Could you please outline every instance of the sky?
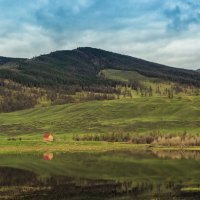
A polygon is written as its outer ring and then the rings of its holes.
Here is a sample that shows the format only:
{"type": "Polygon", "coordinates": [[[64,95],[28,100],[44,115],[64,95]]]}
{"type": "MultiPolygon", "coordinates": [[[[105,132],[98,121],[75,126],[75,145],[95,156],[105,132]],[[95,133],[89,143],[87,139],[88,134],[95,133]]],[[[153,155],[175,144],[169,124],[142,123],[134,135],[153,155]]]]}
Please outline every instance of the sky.
{"type": "Polygon", "coordinates": [[[79,47],[93,47],[128,55],[171,66],[192,69],[200,68],[200,0],[0,0],[0,55],[11,57],[24,57],[29,58],[54,51],[59,50],[70,50],[79,47]]]}

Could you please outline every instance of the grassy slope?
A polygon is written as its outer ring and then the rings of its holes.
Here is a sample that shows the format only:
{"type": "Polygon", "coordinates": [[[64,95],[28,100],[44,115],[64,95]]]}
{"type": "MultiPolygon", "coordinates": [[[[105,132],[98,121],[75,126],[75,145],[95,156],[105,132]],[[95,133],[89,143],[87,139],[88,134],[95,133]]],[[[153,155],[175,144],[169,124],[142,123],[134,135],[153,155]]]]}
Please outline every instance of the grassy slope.
{"type": "Polygon", "coordinates": [[[135,71],[128,71],[118,70],[110,69],[106,69],[101,71],[104,75],[107,78],[113,80],[117,80],[125,82],[134,81],[134,80],[141,81],[147,81],[153,79],[151,80],[155,80],[152,78],[146,77],[142,75],[135,71]]]}
{"type": "Polygon", "coordinates": [[[73,134],[102,133],[114,132],[118,131],[127,132],[134,134],[139,133],[143,134],[158,130],[163,133],[181,133],[186,130],[188,133],[195,134],[199,133],[200,129],[199,125],[200,119],[200,104],[199,97],[185,97],[181,99],[174,99],[170,100],[163,97],[149,97],[147,98],[138,98],[107,101],[98,101],[72,104],[39,108],[10,113],[4,113],[0,114],[0,123],[1,135],[8,135],[12,136],[19,135],[27,135],[41,136],[44,131],[52,131],[62,135],[69,136],[73,134]]]}
{"type": "Polygon", "coordinates": [[[124,81],[125,82],[137,80],[138,81],[147,81],[148,79],[152,79],[154,78],[149,78],[142,75],[137,72],[133,71],[127,71],[111,69],[105,69],[103,70],[102,71],[102,72],[106,78],[114,80],[124,81]]]}
{"type": "MultiPolygon", "coordinates": [[[[144,86],[148,88],[150,87],[152,88],[153,96],[160,96],[156,91],[158,88],[159,86],[159,89],[162,94],[164,93],[166,89],[171,89],[174,85],[174,87],[177,86],[183,90],[182,92],[180,92],[177,94],[176,95],[174,90],[173,94],[177,96],[187,96],[192,94],[199,93],[199,88],[195,87],[191,87],[191,85],[186,85],[180,84],[170,81],[165,81],[164,79],[158,78],[153,78],[145,76],[142,75],[137,72],[133,71],[116,70],[112,69],[106,69],[101,71],[105,78],[112,80],[115,80],[124,82],[128,83],[129,82],[137,81],[141,83],[144,86]],[[185,90],[187,91],[185,93],[183,92],[185,90]]],[[[132,94],[137,97],[137,93],[136,92],[132,90],[132,94]]]]}

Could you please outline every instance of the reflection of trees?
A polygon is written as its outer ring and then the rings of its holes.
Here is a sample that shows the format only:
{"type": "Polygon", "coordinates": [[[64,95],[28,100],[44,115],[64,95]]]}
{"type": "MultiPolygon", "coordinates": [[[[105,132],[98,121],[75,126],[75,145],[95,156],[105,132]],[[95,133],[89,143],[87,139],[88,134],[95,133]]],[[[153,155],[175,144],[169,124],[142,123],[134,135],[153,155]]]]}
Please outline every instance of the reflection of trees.
{"type": "Polygon", "coordinates": [[[0,185],[3,186],[23,185],[33,185],[38,183],[38,181],[36,175],[32,172],[27,171],[25,170],[9,168],[0,168],[0,185]]]}
{"type": "Polygon", "coordinates": [[[129,181],[116,181],[98,180],[76,179],[68,177],[58,176],[50,177],[42,180],[38,179],[37,175],[29,171],[9,168],[0,168],[0,173],[1,177],[0,182],[1,187],[0,194],[1,196],[5,195],[5,192],[9,193],[10,196],[18,198],[23,199],[23,197],[28,195],[29,199],[46,199],[50,200],[57,199],[69,199],[74,198],[79,199],[80,196],[83,197],[93,198],[98,197],[118,197],[122,196],[139,197],[144,195],[151,197],[156,197],[166,195],[168,196],[177,194],[178,188],[180,191],[180,183],[176,184],[177,183],[171,182],[156,183],[145,181],[139,181],[135,182],[129,181]]]}
{"type": "Polygon", "coordinates": [[[176,159],[180,160],[178,159],[188,159],[199,160],[200,158],[200,152],[198,151],[186,151],[176,150],[178,151],[174,150],[173,151],[167,150],[152,150],[154,154],[160,158],[165,158],[176,159]]]}

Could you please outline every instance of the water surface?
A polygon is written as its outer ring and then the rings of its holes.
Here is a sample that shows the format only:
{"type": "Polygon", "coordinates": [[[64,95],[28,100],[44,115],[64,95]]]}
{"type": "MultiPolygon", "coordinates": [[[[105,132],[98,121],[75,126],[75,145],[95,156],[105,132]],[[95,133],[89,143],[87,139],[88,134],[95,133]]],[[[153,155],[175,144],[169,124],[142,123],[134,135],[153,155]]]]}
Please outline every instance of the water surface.
{"type": "Polygon", "coordinates": [[[38,200],[43,199],[48,200],[77,199],[75,200],[88,199],[92,199],[96,200],[100,199],[119,200],[144,199],[189,199],[191,200],[200,199],[200,152],[194,151],[185,152],[177,151],[159,151],[155,152],[147,151],[111,151],[102,153],[62,153],[50,152],[26,154],[4,154],[0,155],[0,199],[33,199],[38,200]]]}

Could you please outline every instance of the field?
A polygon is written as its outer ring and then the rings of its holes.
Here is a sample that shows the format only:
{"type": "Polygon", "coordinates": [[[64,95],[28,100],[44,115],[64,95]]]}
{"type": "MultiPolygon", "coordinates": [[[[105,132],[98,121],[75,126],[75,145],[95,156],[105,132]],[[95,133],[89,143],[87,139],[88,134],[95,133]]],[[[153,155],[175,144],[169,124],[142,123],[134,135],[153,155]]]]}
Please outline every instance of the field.
{"type": "Polygon", "coordinates": [[[119,85],[118,88],[123,92],[114,100],[105,100],[70,103],[62,105],[52,105],[48,104],[38,105],[35,108],[26,110],[0,114],[0,128],[1,132],[0,137],[1,152],[26,151],[44,151],[49,149],[60,151],[103,151],[117,149],[123,149],[148,148],[148,144],[155,143],[155,137],[158,141],[156,146],[163,145],[175,141],[177,143],[171,146],[191,146],[198,148],[200,141],[200,96],[194,94],[198,93],[198,88],[181,85],[178,85],[172,82],[164,82],[158,79],[146,77],[136,72],[123,71],[110,69],[101,71],[101,75],[108,79],[121,81],[125,84],[129,84],[133,81],[141,82],[137,86],[140,88],[136,91],[129,85],[119,85]],[[43,142],[42,137],[45,132],[52,132],[55,138],[55,142],[51,144],[43,142]],[[186,145],[183,141],[192,141],[186,145]],[[166,91],[170,92],[170,96],[164,92],[166,91]],[[153,142],[148,142],[150,136],[153,142]]]}
{"type": "Polygon", "coordinates": [[[14,151],[25,146],[33,150],[44,148],[53,148],[56,146],[58,150],[79,150],[98,150],[102,149],[135,148],[135,145],[120,144],[101,142],[77,142],[73,141],[74,134],[80,136],[88,134],[93,135],[97,134],[120,133],[127,133],[131,135],[141,135],[158,134],[162,135],[166,134],[179,135],[186,133],[189,135],[199,135],[200,131],[199,123],[200,121],[200,97],[185,97],[181,99],[177,98],[170,99],[162,97],[155,97],[141,98],[137,97],[137,98],[103,101],[96,101],[80,103],[74,103],[65,105],[44,107],[9,113],[4,113],[0,114],[1,142],[0,140],[1,150],[5,150],[14,151]],[[45,131],[53,132],[56,140],[54,144],[46,144],[42,141],[42,137],[45,131]],[[68,147],[64,146],[68,143],[68,147]]]}

